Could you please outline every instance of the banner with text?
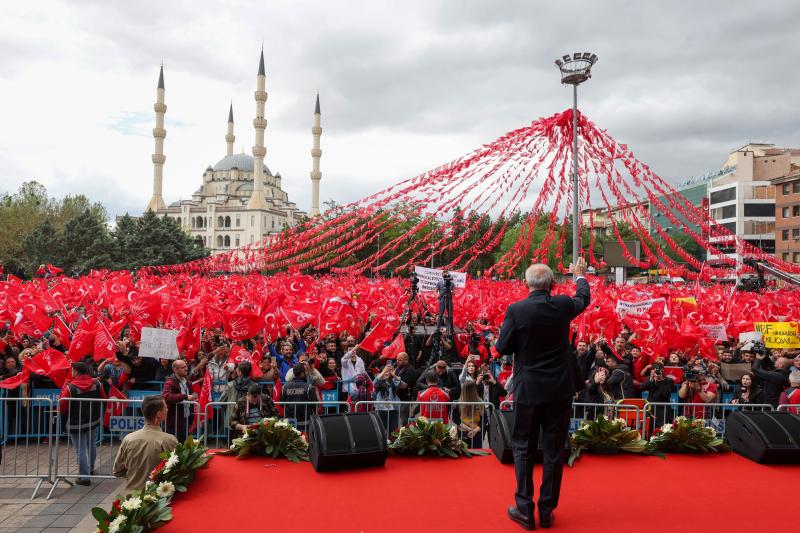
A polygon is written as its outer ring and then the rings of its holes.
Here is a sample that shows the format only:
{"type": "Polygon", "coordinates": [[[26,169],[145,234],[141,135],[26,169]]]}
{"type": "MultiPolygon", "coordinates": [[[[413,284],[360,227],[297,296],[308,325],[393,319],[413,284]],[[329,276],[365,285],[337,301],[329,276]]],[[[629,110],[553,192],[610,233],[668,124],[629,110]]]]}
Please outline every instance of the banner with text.
{"type": "MultiPolygon", "coordinates": [[[[419,280],[418,289],[422,292],[436,290],[437,284],[443,280],[442,276],[443,270],[415,266],[415,272],[419,280]]],[[[453,283],[453,288],[464,288],[466,285],[466,272],[460,272],[450,271],[453,283]]]]}
{"type": "Polygon", "coordinates": [[[764,343],[767,348],[800,348],[800,337],[798,337],[798,322],[754,322],[755,330],[761,333],[764,343]]]}
{"type": "Polygon", "coordinates": [[[620,317],[624,317],[626,314],[639,315],[645,314],[652,309],[654,305],[660,303],[664,304],[666,302],[664,298],[657,298],[653,299],[650,299],[637,302],[631,302],[618,299],[615,311],[620,317]]]}
{"type": "Polygon", "coordinates": [[[141,343],[139,351],[139,356],[144,357],[170,359],[178,359],[179,353],[177,343],[178,330],[143,327],[141,334],[141,343]]]}

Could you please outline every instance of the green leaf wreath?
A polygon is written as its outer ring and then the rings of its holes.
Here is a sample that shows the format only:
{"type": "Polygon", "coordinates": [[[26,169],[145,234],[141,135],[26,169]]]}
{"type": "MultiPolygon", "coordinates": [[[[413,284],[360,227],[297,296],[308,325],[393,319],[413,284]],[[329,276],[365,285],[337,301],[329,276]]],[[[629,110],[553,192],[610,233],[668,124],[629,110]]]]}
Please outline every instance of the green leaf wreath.
{"type": "Polygon", "coordinates": [[[487,455],[481,450],[470,450],[466,442],[459,438],[457,426],[445,424],[441,421],[431,422],[426,417],[420,416],[412,423],[399,429],[392,434],[392,441],[389,445],[389,449],[397,453],[421,456],[430,455],[446,456],[455,458],[460,456],[487,455]]]}
{"type": "Polygon", "coordinates": [[[144,488],[127,496],[119,496],[113,503],[110,511],[95,506],[90,513],[97,521],[96,533],[138,533],[153,530],[172,519],[171,500],[176,492],[184,492],[193,479],[196,470],[205,466],[210,458],[207,454],[208,449],[190,436],[184,443],[179,445],[171,452],[162,452],[161,456],[162,460],[153,470],[144,488]]]}
{"type": "Polygon", "coordinates": [[[302,433],[290,425],[288,420],[271,417],[247,426],[241,437],[233,439],[230,449],[218,452],[219,455],[235,455],[239,457],[250,455],[262,455],[275,457],[284,456],[292,462],[309,461],[308,442],[302,433]]]}
{"type": "Polygon", "coordinates": [[[601,449],[607,449],[632,453],[652,453],[647,446],[647,441],[643,440],[637,430],[629,428],[625,420],[621,418],[611,420],[600,414],[595,420],[585,421],[571,436],[572,450],[567,464],[571,466],[584,450],[601,449]]]}
{"type": "Polygon", "coordinates": [[[651,437],[648,443],[649,448],[663,452],[678,453],[709,453],[729,451],[729,446],[725,444],[722,437],[711,427],[707,427],[703,419],[678,416],[672,423],[668,423],[661,426],[660,430],[651,437]]]}

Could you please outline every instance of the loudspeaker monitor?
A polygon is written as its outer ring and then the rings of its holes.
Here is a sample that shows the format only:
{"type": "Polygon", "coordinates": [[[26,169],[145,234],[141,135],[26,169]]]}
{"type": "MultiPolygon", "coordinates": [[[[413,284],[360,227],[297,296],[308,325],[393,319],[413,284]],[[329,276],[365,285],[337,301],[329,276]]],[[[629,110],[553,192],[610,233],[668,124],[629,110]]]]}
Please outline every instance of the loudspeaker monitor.
{"type": "Polygon", "coordinates": [[[309,423],[309,456],[313,466],[318,472],[384,465],[387,457],[387,435],[379,416],[373,412],[322,415],[312,417],[309,423]]]}
{"type": "Polygon", "coordinates": [[[789,463],[794,464],[800,463],[800,416],[787,412],[738,411],[731,413],[726,422],[726,439],[734,451],[758,463],[767,464],[789,463]]]}

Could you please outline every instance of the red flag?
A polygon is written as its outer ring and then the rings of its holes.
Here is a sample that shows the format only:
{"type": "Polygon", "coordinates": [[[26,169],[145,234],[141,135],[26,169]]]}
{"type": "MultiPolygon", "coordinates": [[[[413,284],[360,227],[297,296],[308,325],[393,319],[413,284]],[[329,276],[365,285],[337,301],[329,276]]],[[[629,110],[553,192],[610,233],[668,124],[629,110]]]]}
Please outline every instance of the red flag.
{"type": "Polygon", "coordinates": [[[95,320],[93,317],[90,321],[85,319],[80,322],[73,335],[68,352],[69,358],[73,361],[79,361],[84,357],[92,352],[94,346],[95,330],[95,320]]]}
{"type": "Polygon", "coordinates": [[[392,342],[392,343],[387,346],[383,348],[382,357],[389,359],[396,359],[398,354],[406,350],[402,334],[398,334],[392,342]]]}
{"type": "Polygon", "coordinates": [[[115,337],[111,332],[102,319],[97,321],[95,332],[93,347],[93,357],[95,361],[101,361],[115,356],[116,352],[116,344],[115,337]]]}
{"type": "Polygon", "coordinates": [[[29,382],[30,371],[27,367],[23,367],[23,369],[15,375],[0,382],[0,388],[7,389],[13,389],[18,387],[22,384],[29,382]]]}
{"type": "MultiPolygon", "coordinates": [[[[106,404],[106,408],[104,414],[104,426],[109,428],[110,418],[112,416],[122,416],[123,411],[126,406],[126,402],[114,402],[110,401],[106,404]]],[[[111,384],[107,395],[109,399],[118,399],[127,400],[126,396],[111,384]]]]}
{"type": "Polygon", "coordinates": [[[241,346],[237,345],[233,345],[230,349],[228,358],[226,363],[231,363],[237,365],[242,362],[246,361],[250,361],[251,354],[246,349],[241,346]]]}
{"type": "Polygon", "coordinates": [[[51,264],[47,264],[47,269],[51,275],[55,277],[64,272],[64,270],[55,266],[51,264]]]}
{"type": "Polygon", "coordinates": [[[62,352],[52,349],[48,349],[25,360],[23,364],[31,373],[48,377],[60,388],[63,387],[64,383],[67,379],[71,370],[71,363],[62,352]]]}
{"type": "Polygon", "coordinates": [[[59,339],[64,347],[69,350],[70,346],[72,333],[61,317],[57,316],[54,323],[53,329],[59,339]]]}
{"type": "Polygon", "coordinates": [[[207,370],[205,371],[202,387],[198,398],[199,408],[196,414],[196,423],[198,424],[206,418],[206,409],[208,404],[211,400],[211,394],[213,383],[211,372],[207,370]]]}
{"type": "Polygon", "coordinates": [[[223,328],[226,335],[233,340],[243,340],[255,337],[265,324],[263,318],[251,312],[243,310],[231,313],[223,313],[223,328]]]}

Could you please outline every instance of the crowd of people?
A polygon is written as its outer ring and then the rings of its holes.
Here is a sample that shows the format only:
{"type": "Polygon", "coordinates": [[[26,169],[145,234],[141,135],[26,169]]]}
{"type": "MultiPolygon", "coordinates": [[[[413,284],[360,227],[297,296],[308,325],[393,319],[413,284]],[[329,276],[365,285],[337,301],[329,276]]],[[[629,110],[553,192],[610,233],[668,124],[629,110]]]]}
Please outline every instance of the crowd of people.
{"type": "MultiPolygon", "coordinates": [[[[96,407],[76,413],[71,407],[77,400],[124,397],[137,390],[162,395],[166,405],[165,428],[181,442],[198,427],[197,407],[204,383],[212,384],[206,401],[225,402],[210,410],[205,431],[230,436],[263,416],[282,415],[304,430],[311,414],[343,410],[377,410],[389,433],[417,415],[456,423],[462,438],[475,448],[483,445],[486,427],[485,403],[504,409],[503,401],[511,400],[513,357],[499,355],[493,347],[499,329],[483,321],[472,321],[454,332],[430,313],[409,313],[400,331],[405,349],[386,357],[381,350],[370,352],[360,345],[370,330],[372,315],[356,334],[346,331],[321,335],[313,324],[296,329],[289,324],[276,339],[262,332],[249,339],[232,342],[222,328],[203,330],[199,349],[193,357],[182,355],[176,360],[139,357],[139,343],[133,341],[127,326],[118,335],[115,355],[98,361],[91,353],[71,366],[71,378],[59,388],[49,375],[31,372],[29,382],[4,391],[6,397],[27,398],[37,390],[61,388],[59,407],[79,458],[80,475],[89,475],[95,466],[88,432],[103,423],[102,414],[96,407]],[[461,402],[457,407],[436,402],[461,402]]],[[[674,411],[671,404],[692,404],[692,411],[681,414],[710,417],[698,404],[800,405],[800,357],[797,350],[769,350],[759,342],[717,342],[716,357],[701,356],[700,350],[668,349],[662,354],[644,353],[636,334],[623,325],[620,334],[609,342],[599,335],[591,339],[574,338],[576,402],[609,405],[643,398],[655,405],[650,414],[665,421],[674,411]]],[[[8,323],[0,329],[0,379],[14,378],[27,360],[46,350],[69,352],[56,330],[49,330],[39,338],[11,333],[8,323]]]]}

